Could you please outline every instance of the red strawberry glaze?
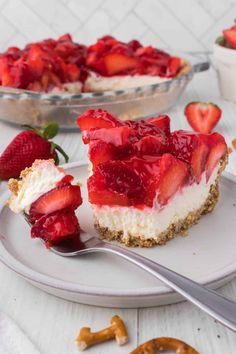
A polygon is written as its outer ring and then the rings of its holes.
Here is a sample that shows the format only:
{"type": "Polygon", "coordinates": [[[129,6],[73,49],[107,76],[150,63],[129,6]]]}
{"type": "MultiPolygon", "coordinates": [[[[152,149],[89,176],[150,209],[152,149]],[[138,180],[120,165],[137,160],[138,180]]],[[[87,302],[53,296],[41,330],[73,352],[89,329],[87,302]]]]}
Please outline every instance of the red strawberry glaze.
{"type": "Polygon", "coordinates": [[[144,190],[140,176],[130,167],[126,163],[125,161],[107,161],[107,162],[100,164],[96,169],[93,175],[89,179],[88,183],[89,193],[89,198],[91,203],[93,203],[94,194],[91,195],[90,192],[101,191],[101,197],[104,192],[104,198],[107,198],[106,192],[109,192],[109,198],[114,199],[115,203],[117,203],[117,199],[122,199],[122,204],[124,205],[141,204],[143,200],[144,196],[144,190]],[[113,198],[110,197],[112,193],[113,198]]]}
{"type": "Polygon", "coordinates": [[[170,139],[170,148],[173,155],[182,160],[186,162],[190,165],[193,179],[192,178],[192,182],[200,182],[203,172],[205,171],[207,175],[207,180],[208,180],[213,170],[216,166],[219,161],[227,151],[227,146],[223,136],[217,133],[207,134],[196,133],[180,130],[172,133],[170,139]]]}
{"type": "Polygon", "coordinates": [[[71,175],[66,175],[57,183],[57,187],[63,186],[66,185],[71,184],[72,180],[73,182],[74,177],[71,175]]]}
{"type": "Polygon", "coordinates": [[[104,36],[88,47],[84,45],[74,42],[70,34],[66,34],[56,39],[48,39],[26,45],[23,49],[12,47],[8,48],[4,53],[0,53],[0,85],[42,92],[49,92],[55,89],[60,90],[68,90],[68,83],[80,82],[79,88],[85,89],[87,88],[82,86],[91,72],[106,77],[110,77],[118,75],[140,75],[157,76],[169,78],[175,77],[179,73],[181,66],[181,59],[170,55],[162,51],[151,46],[144,47],[141,43],[135,40],[125,43],[118,40],[110,36],[104,36]]]}
{"type": "Polygon", "coordinates": [[[64,83],[81,81],[83,82],[87,75],[85,68],[84,68],[86,52],[86,47],[77,43],[73,42],[71,36],[68,34],[58,38],[57,40],[52,39],[48,39],[35,43],[31,43],[21,50],[19,48],[13,47],[9,48],[5,53],[0,53],[0,79],[1,85],[37,91],[42,91],[47,92],[56,87],[62,88],[64,83]]]}
{"type": "Polygon", "coordinates": [[[126,206],[135,206],[142,209],[145,205],[151,207],[156,203],[164,206],[172,195],[183,186],[188,177],[188,166],[183,162],[174,158],[171,154],[165,154],[160,157],[149,157],[141,158],[134,157],[124,161],[112,161],[100,164],[96,169],[93,175],[89,179],[88,183],[89,197],[90,202],[103,205],[109,203],[109,205],[116,205],[118,199],[119,205],[126,206]],[[109,200],[107,200],[107,191],[109,194],[109,200]]]}
{"type": "Polygon", "coordinates": [[[150,123],[155,125],[165,132],[166,135],[169,135],[170,133],[170,118],[166,115],[159,115],[159,116],[147,119],[146,122],[150,123]]]}
{"type": "Polygon", "coordinates": [[[206,163],[206,177],[208,181],[214,169],[221,158],[226,154],[227,150],[227,146],[223,137],[218,133],[213,133],[208,140],[210,146],[210,150],[206,163]]]}
{"type": "Polygon", "coordinates": [[[55,212],[41,216],[35,223],[32,227],[31,232],[31,238],[40,238],[44,240],[47,247],[49,247],[62,242],[62,241],[74,239],[79,239],[80,231],[78,220],[73,209],[63,209],[55,212]]]}
{"type": "Polygon", "coordinates": [[[74,210],[78,208],[79,204],[80,206],[82,202],[80,187],[76,185],[66,184],[63,183],[46,193],[41,196],[33,203],[31,205],[29,213],[29,219],[32,224],[37,220],[43,215],[45,215],[64,209],[70,208],[74,210]]]}
{"type": "MultiPolygon", "coordinates": [[[[180,192],[186,186],[196,183],[200,183],[204,175],[206,183],[217,164],[227,151],[227,147],[223,137],[219,133],[207,134],[196,133],[181,130],[170,133],[170,121],[168,116],[161,116],[138,121],[132,121],[120,122],[112,116],[112,121],[104,127],[103,119],[100,112],[90,110],[88,115],[85,111],[83,117],[83,123],[87,130],[81,132],[86,134],[89,145],[89,157],[93,165],[93,174],[88,181],[88,187],[89,199],[92,204],[104,205],[133,206],[137,208],[151,207],[163,208],[176,193],[180,192]],[[91,114],[95,122],[95,127],[89,123],[91,114]],[[88,119],[88,126],[84,117],[88,119]]],[[[81,118],[77,120],[79,124],[81,118]]]]}
{"type": "Polygon", "coordinates": [[[168,54],[151,46],[143,47],[138,41],[134,40],[127,43],[121,42],[110,36],[105,36],[99,39],[98,39],[96,43],[88,47],[86,62],[87,66],[94,71],[103,76],[126,75],[150,75],[154,76],[157,75],[163,77],[175,77],[179,70],[181,65],[181,58],[172,57],[168,54]]]}

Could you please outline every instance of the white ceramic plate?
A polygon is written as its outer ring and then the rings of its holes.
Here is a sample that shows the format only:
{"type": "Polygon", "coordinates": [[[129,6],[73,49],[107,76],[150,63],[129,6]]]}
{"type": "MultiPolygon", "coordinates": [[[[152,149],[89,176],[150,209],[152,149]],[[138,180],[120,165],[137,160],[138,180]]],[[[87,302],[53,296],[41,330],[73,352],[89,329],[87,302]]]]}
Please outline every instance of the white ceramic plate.
{"type": "MultiPolygon", "coordinates": [[[[23,217],[12,213],[4,204],[5,196],[1,198],[0,225],[1,234],[5,236],[0,239],[0,258],[3,263],[34,285],[50,293],[63,298],[82,303],[108,307],[142,307],[173,303],[182,300],[180,296],[146,273],[133,265],[115,256],[103,254],[93,254],[72,258],[65,258],[55,255],[42,246],[41,240],[32,240],[29,236],[30,230],[23,217]]],[[[236,268],[236,239],[235,235],[236,225],[236,184],[233,176],[231,179],[224,177],[221,184],[221,198],[214,212],[202,218],[199,223],[190,229],[188,237],[177,237],[164,246],[147,249],[134,249],[134,251],[162,264],[202,284],[207,285],[212,288],[216,288],[224,284],[235,276],[236,268]]],[[[74,175],[82,184],[82,191],[84,202],[78,213],[81,228],[88,232],[94,232],[91,208],[88,203],[86,189],[87,165],[83,163],[74,163],[67,166],[68,172],[74,175]]]]}

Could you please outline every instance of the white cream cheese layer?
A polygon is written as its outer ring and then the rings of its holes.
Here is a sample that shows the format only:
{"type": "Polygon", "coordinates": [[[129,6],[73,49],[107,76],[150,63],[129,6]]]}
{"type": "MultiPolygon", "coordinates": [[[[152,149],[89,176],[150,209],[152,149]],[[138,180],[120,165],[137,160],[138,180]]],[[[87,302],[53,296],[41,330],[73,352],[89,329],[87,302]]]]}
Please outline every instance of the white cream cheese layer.
{"type": "Polygon", "coordinates": [[[171,199],[166,206],[162,208],[158,207],[154,208],[146,207],[141,210],[134,207],[102,206],[93,205],[94,215],[101,227],[105,227],[112,231],[123,231],[124,238],[131,234],[136,237],[153,238],[168,228],[172,224],[184,219],[191,212],[196,211],[203,206],[208,196],[211,185],[213,184],[217,176],[218,168],[217,166],[212,174],[207,184],[204,175],[200,183],[187,186],[184,188],[171,199]]]}
{"type": "Polygon", "coordinates": [[[156,76],[144,75],[135,75],[133,76],[129,75],[121,76],[105,77],[98,75],[94,73],[90,73],[89,77],[86,79],[84,87],[85,92],[87,91],[92,92],[90,91],[100,92],[98,91],[120,90],[130,88],[160,83],[171,79],[156,76]]]}
{"type": "Polygon", "coordinates": [[[12,211],[16,213],[19,213],[23,211],[28,212],[30,207],[32,203],[36,200],[42,195],[52,189],[56,187],[57,183],[66,175],[65,171],[62,168],[56,167],[53,160],[36,160],[32,166],[27,174],[18,183],[19,188],[18,189],[17,195],[12,195],[9,201],[9,206],[12,211]]]}
{"type": "Polygon", "coordinates": [[[49,92],[54,94],[61,93],[73,93],[71,94],[81,93],[82,91],[82,83],[79,81],[76,82],[66,83],[65,82],[62,86],[62,88],[56,87],[55,87],[49,92]]]}

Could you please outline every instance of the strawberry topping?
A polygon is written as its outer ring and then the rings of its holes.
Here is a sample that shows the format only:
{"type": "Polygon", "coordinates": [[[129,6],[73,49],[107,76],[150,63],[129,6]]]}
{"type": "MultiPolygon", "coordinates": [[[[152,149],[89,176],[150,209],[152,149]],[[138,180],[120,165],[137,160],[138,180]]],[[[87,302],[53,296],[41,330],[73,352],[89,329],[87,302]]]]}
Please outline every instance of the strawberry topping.
{"type": "Polygon", "coordinates": [[[207,179],[208,181],[214,169],[217,165],[222,157],[226,154],[227,150],[227,146],[224,139],[221,135],[217,133],[213,133],[210,137],[209,139],[209,143],[211,148],[207,159],[206,166],[206,173],[207,179]]]}
{"type": "Polygon", "coordinates": [[[146,122],[149,123],[156,125],[159,128],[164,131],[167,136],[170,132],[170,120],[169,116],[165,115],[161,115],[159,116],[147,119],[146,122]]]}
{"type": "Polygon", "coordinates": [[[56,211],[68,208],[75,210],[82,202],[80,187],[76,185],[64,184],[55,188],[44,194],[40,197],[31,205],[29,213],[29,219],[31,223],[38,219],[43,215],[52,213],[56,211]]]}
{"type": "Polygon", "coordinates": [[[73,42],[71,37],[68,33],[67,35],[62,36],[57,40],[49,39],[36,43],[28,44],[25,48],[21,50],[17,48],[10,48],[4,53],[0,54],[0,79],[1,85],[37,91],[42,91],[46,92],[50,91],[55,87],[62,89],[64,84],[69,82],[82,81],[86,78],[86,70],[84,67],[86,52],[86,47],[77,43],[73,42]]]}
{"type": "Polygon", "coordinates": [[[87,134],[87,139],[90,141],[95,140],[99,140],[107,143],[111,143],[115,146],[119,146],[128,144],[130,141],[131,136],[132,132],[132,129],[126,126],[119,126],[121,127],[111,128],[104,128],[92,130],[87,134]]]}
{"type": "Polygon", "coordinates": [[[112,76],[117,74],[126,73],[130,70],[135,68],[136,67],[138,63],[138,59],[117,53],[113,53],[106,55],[104,58],[104,72],[101,74],[104,74],[108,76],[112,76]]]}
{"type": "Polygon", "coordinates": [[[170,141],[172,154],[178,158],[190,164],[191,168],[192,175],[195,181],[198,183],[201,181],[202,174],[205,170],[206,161],[209,151],[209,147],[207,143],[207,139],[205,135],[193,133],[181,130],[180,131],[176,131],[171,134],[171,139],[170,141]]]}
{"type": "Polygon", "coordinates": [[[101,109],[95,109],[97,110],[89,109],[91,110],[87,110],[81,115],[77,118],[77,123],[82,133],[83,140],[86,145],[89,142],[88,131],[93,130],[99,128],[108,128],[117,127],[122,125],[115,117],[106,111],[101,109]]]}
{"type": "Polygon", "coordinates": [[[80,230],[79,223],[74,211],[71,209],[65,209],[61,210],[58,210],[46,215],[41,216],[35,223],[32,227],[31,232],[31,238],[40,238],[44,240],[47,247],[49,247],[62,242],[62,241],[75,238],[79,238],[80,230]]]}
{"type": "Polygon", "coordinates": [[[141,208],[145,206],[152,207],[163,207],[182,189],[187,185],[201,182],[203,177],[206,182],[217,164],[226,152],[226,144],[223,137],[217,133],[209,134],[196,133],[181,130],[170,133],[170,118],[164,115],[145,120],[121,122],[112,115],[112,122],[104,121],[105,111],[103,111],[100,119],[95,110],[90,110],[88,115],[86,111],[82,116],[83,123],[86,129],[86,137],[89,144],[89,157],[93,165],[93,174],[88,181],[88,187],[89,199],[92,204],[130,206],[141,208]],[[90,116],[96,116],[94,127],[91,122],[90,116]]]}
{"type": "Polygon", "coordinates": [[[181,60],[151,46],[144,47],[139,41],[133,40],[127,43],[122,42],[110,36],[104,36],[88,47],[84,45],[74,42],[70,34],[66,34],[56,39],[48,39],[27,45],[22,49],[15,47],[8,48],[5,52],[0,54],[0,85],[42,92],[50,92],[55,89],[65,91],[69,90],[67,83],[80,82],[82,87],[90,72],[94,72],[100,75],[107,77],[118,75],[145,75],[158,76],[170,78],[178,76],[181,66],[181,60]]]}
{"type": "Polygon", "coordinates": [[[92,163],[94,168],[100,163],[112,160],[124,159],[129,156],[133,153],[133,148],[131,144],[128,145],[116,146],[111,143],[107,143],[103,141],[99,140],[95,140],[97,141],[91,141],[89,145],[89,156],[90,160],[92,163]]]}
{"type": "Polygon", "coordinates": [[[183,162],[174,158],[171,154],[164,154],[160,161],[160,172],[159,179],[156,186],[157,187],[158,195],[157,197],[160,204],[163,205],[167,204],[168,200],[184,185],[188,176],[188,165],[183,162]]]}
{"type": "Polygon", "coordinates": [[[100,164],[96,169],[93,176],[90,177],[88,184],[89,188],[89,198],[90,202],[93,202],[94,196],[97,198],[95,191],[97,190],[100,191],[100,195],[101,199],[100,204],[104,204],[104,200],[102,196],[102,192],[104,192],[104,198],[107,198],[107,194],[106,191],[108,191],[110,202],[113,204],[117,202],[117,199],[122,199],[123,203],[131,203],[135,200],[137,202],[142,201],[144,192],[141,181],[140,176],[128,166],[125,162],[119,161],[107,161],[107,162],[100,164]],[[114,199],[110,197],[111,193],[114,195],[114,199]],[[94,192],[91,195],[90,192],[90,191],[94,192]]]}
{"type": "Polygon", "coordinates": [[[127,43],[121,42],[110,36],[105,36],[99,39],[98,39],[96,43],[88,47],[86,61],[86,65],[91,69],[99,74],[104,76],[123,75],[158,75],[162,77],[175,77],[179,71],[181,64],[181,60],[176,57],[172,57],[168,54],[151,46],[143,47],[138,41],[134,40],[127,43]]]}

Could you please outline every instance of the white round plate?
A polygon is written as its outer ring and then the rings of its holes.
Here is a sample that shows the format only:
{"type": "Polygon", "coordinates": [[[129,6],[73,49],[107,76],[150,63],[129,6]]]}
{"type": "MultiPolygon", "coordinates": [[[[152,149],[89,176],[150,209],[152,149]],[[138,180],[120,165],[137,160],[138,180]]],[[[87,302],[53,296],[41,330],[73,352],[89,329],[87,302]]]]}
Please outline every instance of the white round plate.
{"type": "MultiPolygon", "coordinates": [[[[109,307],[143,307],[174,303],[183,300],[180,296],[142,270],[116,256],[96,253],[72,258],[61,257],[51,252],[43,246],[40,240],[30,239],[30,230],[23,217],[12,213],[9,208],[4,206],[7,194],[5,198],[1,198],[0,223],[2,237],[0,237],[0,260],[11,269],[36,286],[54,295],[70,300],[86,304],[109,307]]],[[[214,212],[201,218],[200,222],[191,228],[187,237],[177,237],[165,245],[148,249],[134,248],[134,251],[174,270],[202,284],[215,288],[221,286],[234,277],[236,270],[236,239],[235,235],[236,225],[236,184],[233,178],[223,177],[221,184],[221,198],[214,212]]],[[[75,176],[75,180],[79,180],[82,184],[83,204],[78,213],[81,228],[87,232],[94,233],[92,212],[87,200],[86,181],[88,174],[88,169],[86,164],[82,162],[67,165],[67,171],[75,176]]]]}

